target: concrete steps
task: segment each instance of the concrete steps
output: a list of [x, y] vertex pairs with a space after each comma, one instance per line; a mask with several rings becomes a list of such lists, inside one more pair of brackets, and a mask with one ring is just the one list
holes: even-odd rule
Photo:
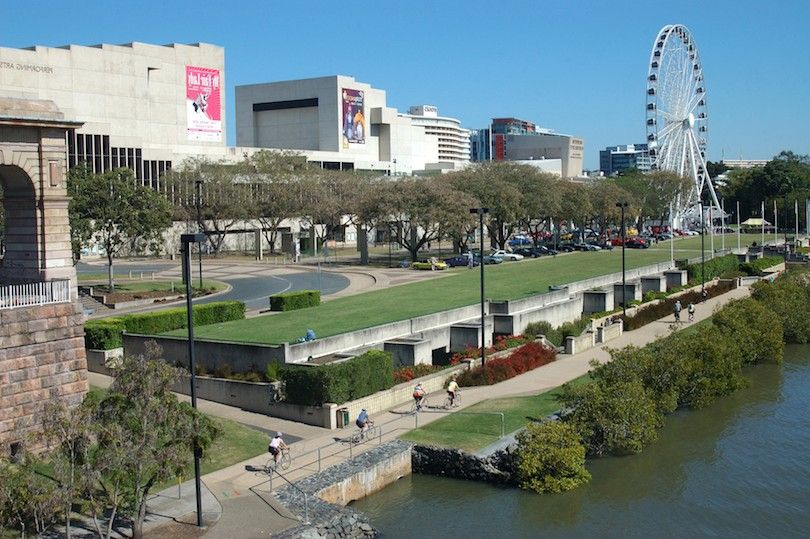
[[79, 288], [79, 299], [84, 312], [87, 316], [100, 313], [113, 311], [111, 309], [90, 296]]

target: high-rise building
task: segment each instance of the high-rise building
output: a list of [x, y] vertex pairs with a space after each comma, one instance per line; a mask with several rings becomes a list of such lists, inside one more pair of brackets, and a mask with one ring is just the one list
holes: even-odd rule
[[641, 171], [648, 171], [651, 167], [651, 159], [649, 155], [647, 143], [642, 144], [632, 144], [621, 146], [610, 146], [605, 149], [600, 151], [600, 170], [606, 175], [610, 176], [629, 169], [637, 169]]
[[461, 127], [460, 121], [454, 118], [439, 116], [437, 107], [430, 105], [411, 106], [407, 115], [403, 114], [401, 116], [411, 118], [413, 125], [424, 126], [426, 135], [437, 137], [438, 149], [438, 158], [440, 163], [454, 163], [462, 164], [470, 161], [470, 131]]
[[[538, 128], [534, 123], [516, 118], [494, 118], [489, 128], [474, 130], [470, 137], [472, 161], [481, 161], [491, 160], [500, 161], [518, 161], [531, 163], [542, 161], [559, 160], [559, 174], [563, 177], [576, 177], [582, 175], [582, 166], [584, 142], [581, 138], [556, 133], [548, 129]], [[551, 170], [546, 167], [540, 167], [546, 170]]]

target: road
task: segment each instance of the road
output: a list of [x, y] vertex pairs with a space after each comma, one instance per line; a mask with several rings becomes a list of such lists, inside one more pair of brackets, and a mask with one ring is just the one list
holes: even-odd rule
[[[324, 297], [348, 288], [350, 282], [348, 278], [337, 273], [318, 271], [297, 271], [293, 268], [283, 268], [279, 271], [264, 265], [227, 265], [219, 262], [209, 263], [205, 262], [203, 266], [203, 277], [225, 282], [232, 287], [228, 292], [194, 300], [198, 303], [227, 300], [237, 300], [245, 303], [247, 310], [260, 310], [269, 308], [268, 296], [282, 292], [306, 289], [311, 290], [320, 290]], [[180, 265], [172, 262], [120, 262], [113, 267], [117, 276], [128, 275], [131, 270], [135, 276], [155, 272], [157, 278], [169, 278], [180, 279]], [[107, 270], [104, 264], [79, 262], [76, 267], [79, 276], [105, 274]], [[196, 263], [192, 269], [194, 280], [198, 278]]]

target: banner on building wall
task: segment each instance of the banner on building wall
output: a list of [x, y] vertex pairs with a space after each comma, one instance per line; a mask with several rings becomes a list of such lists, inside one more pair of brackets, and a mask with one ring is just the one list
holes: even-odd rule
[[219, 70], [192, 66], [186, 66], [187, 135], [189, 140], [197, 141], [222, 142], [221, 99], [221, 80]]
[[343, 147], [348, 148], [349, 143], [356, 144], [364, 144], [366, 135], [366, 124], [364, 108], [364, 92], [360, 90], [342, 89], [342, 96], [343, 126], [342, 131]]

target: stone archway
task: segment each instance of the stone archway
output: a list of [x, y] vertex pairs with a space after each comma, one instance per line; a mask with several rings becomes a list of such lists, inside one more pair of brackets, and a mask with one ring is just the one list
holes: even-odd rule
[[76, 295], [76, 276], [71, 257], [66, 180], [66, 131], [80, 127], [81, 123], [66, 121], [53, 102], [0, 98], [0, 182], [5, 213], [5, 253], [0, 263], [0, 454], [18, 446], [28, 432], [36, 429], [39, 413], [46, 402], [60, 400], [70, 405], [78, 403], [87, 391], [87, 376], [83, 334], [83, 315]]

